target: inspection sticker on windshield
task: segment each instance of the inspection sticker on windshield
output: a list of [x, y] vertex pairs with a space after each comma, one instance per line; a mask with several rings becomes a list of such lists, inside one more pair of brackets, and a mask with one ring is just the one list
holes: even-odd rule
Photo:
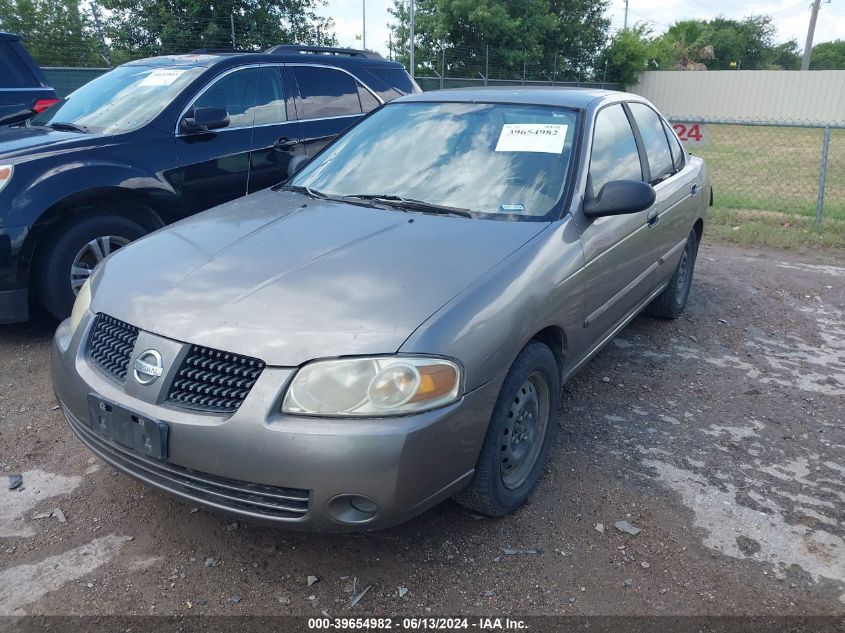
[[559, 124], [504, 124], [495, 149], [496, 152], [536, 152], [558, 154], [562, 153], [566, 137], [567, 125]]
[[168, 86], [175, 82], [185, 71], [184, 70], [164, 69], [156, 69], [147, 75], [138, 85], [141, 86]]

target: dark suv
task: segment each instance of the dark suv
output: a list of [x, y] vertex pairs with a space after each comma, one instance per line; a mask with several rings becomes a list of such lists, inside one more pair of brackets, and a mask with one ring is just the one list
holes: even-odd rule
[[0, 123], [26, 119], [46, 109], [57, 101], [55, 92], [48, 84], [43, 72], [24, 47], [19, 35], [0, 31]]
[[125, 64], [96, 79], [36, 117], [18, 125], [0, 129], [0, 323], [27, 319], [30, 294], [34, 294], [53, 316], [63, 318], [69, 314], [76, 293], [98, 263], [112, 251], [168, 223], [286, 180], [289, 160], [298, 155], [311, 156], [352, 123], [383, 103], [419, 89], [401, 65], [361, 51], [318, 47], [276, 46], [262, 53], [196, 51], [192, 54], [146, 59]]

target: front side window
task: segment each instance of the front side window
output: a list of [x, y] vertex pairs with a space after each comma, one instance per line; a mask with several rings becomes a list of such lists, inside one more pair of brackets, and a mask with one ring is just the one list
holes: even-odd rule
[[30, 120], [30, 124], [36, 126], [71, 124], [89, 132], [110, 134], [127, 132], [145, 125], [163, 111], [205, 68], [201, 67], [156, 67], [131, 64], [119, 67], [92, 80], [46, 111]]
[[257, 94], [260, 72], [260, 68], [248, 68], [233, 72], [217, 80], [206, 89], [192, 104], [192, 109], [202, 107], [222, 108], [226, 110], [230, 120], [228, 128], [247, 127], [253, 125], [257, 100]]
[[360, 114], [362, 110], [358, 94], [357, 82], [349, 75], [341, 71], [329, 68], [304, 66], [293, 66], [292, 70], [299, 89], [299, 99], [297, 105], [297, 111], [299, 119], [309, 119]]
[[667, 138], [662, 122], [656, 112], [646, 105], [638, 103], [629, 103], [630, 108], [644, 144], [649, 165], [652, 184], [662, 180], [674, 173], [674, 164]]
[[335, 196], [393, 196], [462, 209], [500, 219], [525, 220], [548, 220], [554, 218], [568, 182], [578, 118], [577, 112], [569, 109], [529, 105], [466, 103], [395, 102], [387, 105], [351, 129], [303, 169], [290, 183]]
[[278, 67], [263, 67], [258, 69], [258, 82], [254, 121], [254, 125], [265, 125], [283, 122], [287, 120], [285, 105], [285, 96]]
[[636, 142], [630, 122], [621, 104], [614, 104], [601, 109], [596, 117], [589, 171], [592, 191], [587, 193], [592, 197], [596, 197], [607, 182], [618, 180], [642, 180], [642, 170]]

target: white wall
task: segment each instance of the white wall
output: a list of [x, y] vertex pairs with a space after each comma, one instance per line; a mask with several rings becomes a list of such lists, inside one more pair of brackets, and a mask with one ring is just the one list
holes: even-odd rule
[[820, 71], [653, 71], [642, 73], [638, 84], [628, 88], [633, 92], [651, 100], [667, 118], [678, 120], [696, 120], [719, 119], [766, 121], [785, 121], [845, 125], [845, 70]]

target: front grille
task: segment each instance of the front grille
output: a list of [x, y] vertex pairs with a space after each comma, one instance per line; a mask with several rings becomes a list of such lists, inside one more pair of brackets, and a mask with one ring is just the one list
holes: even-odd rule
[[257, 380], [266, 365], [262, 360], [194, 345], [187, 354], [169, 390], [168, 401], [189, 408], [220, 412], [233, 412], [238, 409]]
[[122, 447], [99, 436], [65, 410], [65, 415], [73, 431], [96, 453], [120, 469], [143, 480], [149, 484], [175, 494], [180, 494], [224, 509], [279, 519], [300, 519], [309, 511], [310, 490], [281, 487], [245, 482], [200, 472], [144, 456]]
[[104, 374], [121, 383], [125, 383], [130, 359], [139, 331], [136, 327], [104, 314], [97, 314], [90, 340], [89, 354], [94, 363]]

